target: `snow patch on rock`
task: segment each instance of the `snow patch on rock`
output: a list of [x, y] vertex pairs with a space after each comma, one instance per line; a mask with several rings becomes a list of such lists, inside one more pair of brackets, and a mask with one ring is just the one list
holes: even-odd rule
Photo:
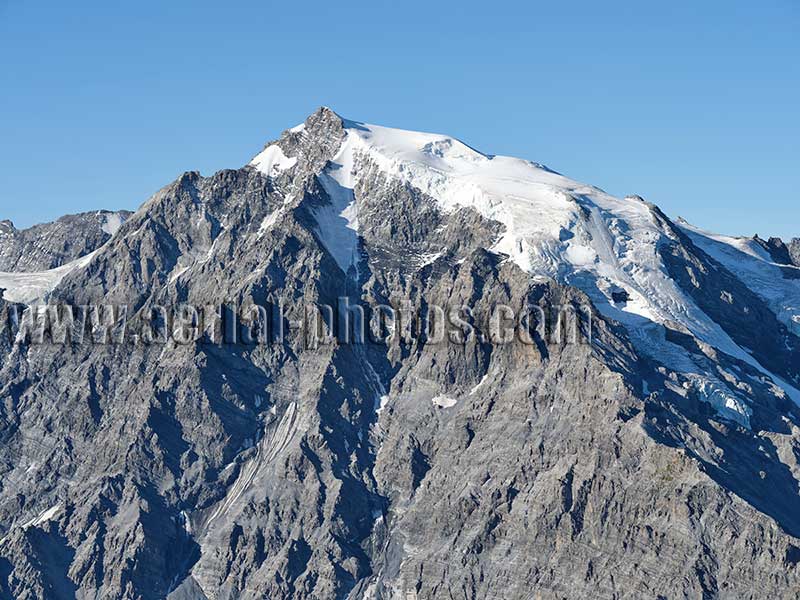
[[103, 224], [101, 228], [106, 233], [112, 237], [119, 229], [124, 221], [123, 217], [118, 213], [109, 213], [105, 215], [105, 219]]
[[431, 399], [433, 404], [442, 408], [451, 408], [457, 404], [457, 400], [451, 397], [442, 395], [437, 395]]
[[278, 145], [273, 144], [267, 147], [252, 160], [250, 164], [265, 175], [272, 176], [279, 172], [293, 167], [297, 161], [297, 157], [287, 157]]
[[341, 147], [319, 179], [330, 199], [330, 203], [317, 210], [314, 215], [318, 225], [317, 230], [320, 240], [336, 261], [340, 268], [346, 273], [352, 268], [357, 272], [359, 255], [358, 248], [358, 211], [353, 190], [355, 185], [353, 170], [355, 157], [354, 152], [353, 136], [348, 133]]
[[97, 251], [93, 251], [87, 255], [56, 268], [45, 271], [35, 272], [0, 272], [0, 287], [5, 289], [2, 297], [7, 301], [30, 305], [43, 300], [61, 281], [66, 275], [89, 264]]

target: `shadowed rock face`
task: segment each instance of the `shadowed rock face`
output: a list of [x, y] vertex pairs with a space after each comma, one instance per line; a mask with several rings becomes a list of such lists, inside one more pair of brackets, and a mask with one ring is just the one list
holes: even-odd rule
[[54, 222], [36, 225], [24, 230], [17, 230], [11, 221], [5, 220], [0, 222], [0, 271], [13, 272], [28, 272], [49, 270], [84, 256], [95, 250], [105, 243], [122, 223], [132, 214], [128, 211], [94, 211], [73, 215], [67, 215]]
[[800, 238], [793, 238], [786, 244], [781, 238], [772, 237], [765, 241], [757, 236], [754, 239], [768, 251], [775, 262], [782, 265], [792, 265], [800, 268]]
[[[710, 373], [748, 400], [749, 427], [720, 417], [688, 372], [644, 352], [633, 342], [636, 332], [594, 311], [568, 343], [530, 328], [530, 343], [497, 344], [475, 335], [464, 343], [332, 343], [310, 348], [298, 334], [266, 345], [196, 343], [164, 345], [13, 345], [0, 338], [0, 598], [229, 598], [471, 599], [700, 597], [791, 598], [800, 584], [800, 414], [795, 404], [755, 365], [706, 344], [678, 325], [658, 329], [665, 347], [679, 348], [700, 373]], [[577, 288], [534, 278], [491, 248], [506, 228], [469, 207], [445, 211], [432, 195], [388, 174], [367, 155], [357, 159], [359, 178], [351, 193], [358, 208], [357, 248], [348, 269], [338, 263], [330, 245], [351, 239], [345, 219], [321, 219], [340, 200], [325, 171], [337, 157], [346, 125], [335, 113], [323, 108], [275, 143], [294, 165], [264, 173], [250, 166], [205, 177], [189, 172], [148, 200], [97, 252], [89, 264], [66, 275], [50, 294], [53, 301], [125, 303], [133, 324], [157, 304], [233, 302], [285, 304], [287, 324], [307, 305], [335, 304], [343, 296], [354, 306], [405, 301], [416, 307], [470, 305], [469, 323], [481, 332], [493, 307], [586, 307], [591, 299]], [[674, 230], [671, 244], [660, 249], [676, 280], [748, 345], [762, 334], [752, 319], [787, 337], [770, 310], [730, 273]], [[772, 366], [788, 377], [795, 373], [794, 355], [769, 344], [753, 350], [774, 356]], [[724, 290], [748, 300], [750, 311], [714, 306]]]

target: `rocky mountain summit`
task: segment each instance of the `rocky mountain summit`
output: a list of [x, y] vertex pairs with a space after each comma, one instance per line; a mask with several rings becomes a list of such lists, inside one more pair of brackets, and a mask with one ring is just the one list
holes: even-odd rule
[[[671, 218], [640, 197], [616, 198], [530, 161], [484, 154], [448, 136], [397, 130], [351, 121], [323, 107], [263, 149], [246, 167], [211, 174], [185, 173], [84, 248], [32, 242], [24, 252], [13, 227], [1, 224], [2, 297], [0, 399], [0, 598], [295, 599], [795, 598], [800, 584], [800, 282], [777, 242], [713, 235]], [[41, 343], [16, 331], [14, 317], [42, 301], [51, 306], [125, 305], [131, 332], [163, 306], [283, 307], [273, 325], [290, 333], [265, 343], [250, 343], [261, 327], [247, 320], [234, 344], [199, 335], [186, 341], [94, 343], [91, 335], [69, 343]], [[311, 343], [298, 326], [309, 307], [342, 306], [353, 315], [377, 306], [464, 307], [459, 341], [399, 335], [401, 320], [389, 321], [384, 339], [360, 341], [334, 330], [327, 343]], [[528, 341], [501, 342], [485, 332], [498, 305], [520, 314], [581, 314], [571, 340], [561, 322], [520, 321]]]

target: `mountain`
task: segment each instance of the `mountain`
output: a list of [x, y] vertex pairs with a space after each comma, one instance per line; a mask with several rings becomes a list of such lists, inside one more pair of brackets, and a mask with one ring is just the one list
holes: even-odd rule
[[[150, 198], [107, 238], [48, 265], [23, 253], [14, 261], [38, 270], [0, 278], [4, 335], [0, 340], [0, 598], [328, 598], [373, 599], [791, 597], [800, 584], [800, 272], [790, 243], [714, 235], [670, 217], [638, 196], [616, 198], [530, 161], [484, 154], [448, 136], [404, 131], [350, 121], [323, 107], [266, 147], [246, 166], [205, 177], [188, 172]], [[81, 341], [38, 343], [14, 318], [39, 300], [55, 306], [125, 305], [129, 335], [117, 343], [96, 343], [102, 321], [91, 320]], [[246, 318], [233, 342], [226, 308], [191, 338], [144, 344], [136, 332], [155, 322], [174, 334], [178, 329], [152, 318], [162, 307], [221, 306], [268, 308], [272, 325], [288, 333], [253, 344], [263, 325]], [[380, 306], [409, 307], [411, 315], [466, 306], [457, 323], [462, 337], [438, 339], [428, 320], [394, 318], [376, 327], [388, 336], [351, 340], [348, 326], [327, 328], [322, 342], [302, 325], [323, 306], [355, 322]], [[496, 307], [534, 316], [517, 324], [528, 339], [506, 343], [492, 334]], [[0, 237], [0, 255], [13, 255], [12, 245]], [[570, 338], [565, 315], [577, 315]]]
[[17, 230], [10, 220], [0, 221], [0, 271], [11, 272], [20, 272], [43, 271], [56, 268], [90, 253], [106, 242], [132, 213], [128, 211], [109, 211], [101, 210], [61, 217], [54, 222], [36, 225], [24, 230]]
[[18, 231], [10, 220], [0, 221], [0, 289], [7, 288], [6, 299], [27, 303], [41, 299], [41, 294], [55, 286], [64, 274], [90, 260], [91, 254], [106, 242], [132, 213], [128, 211], [108, 211], [102, 210], [64, 216], [53, 222], [37, 225]]

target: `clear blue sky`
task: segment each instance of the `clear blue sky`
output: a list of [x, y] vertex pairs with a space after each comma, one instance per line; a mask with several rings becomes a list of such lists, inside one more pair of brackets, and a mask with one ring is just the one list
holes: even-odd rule
[[246, 163], [266, 142], [323, 104], [352, 119], [399, 127], [448, 133], [485, 152], [525, 157], [618, 195], [637, 193], [700, 226], [725, 233], [800, 236], [800, 4], [799, 0], [631, 2], [440, 2], [207, 2], [203, 1], [71, 2], [0, 0], [0, 215], [23, 227], [68, 213], [99, 208], [136, 208], [154, 191], [188, 169], [207, 174]]

